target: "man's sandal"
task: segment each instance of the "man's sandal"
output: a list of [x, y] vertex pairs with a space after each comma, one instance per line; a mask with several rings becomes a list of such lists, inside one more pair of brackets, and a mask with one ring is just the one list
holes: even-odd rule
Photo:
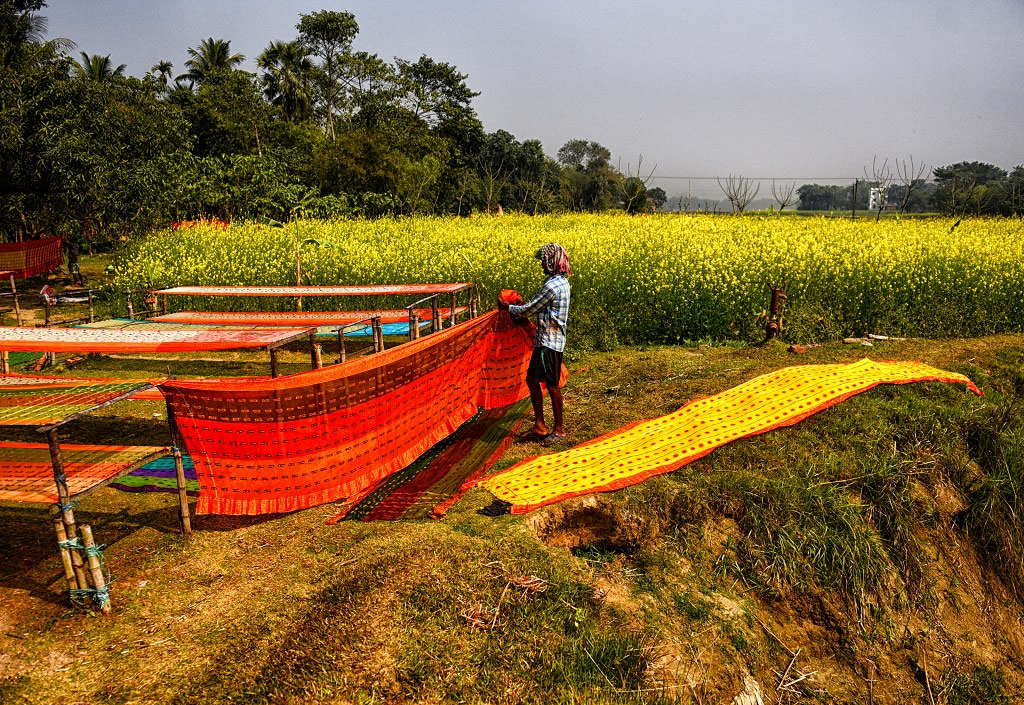
[[529, 443], [533, 442], [540, 443], [544, 441], [551, 434], [538, 434], [535, 430], [531, 429], [527, 431], [519, 434], [515, 437], [516, 442], [525, 443]]
[[551, 447], [556, 445], [565, 440], [566, 436], [565, 434], [559, 434], [552, 432], [547, 435], [541, 443], [542, 447]]

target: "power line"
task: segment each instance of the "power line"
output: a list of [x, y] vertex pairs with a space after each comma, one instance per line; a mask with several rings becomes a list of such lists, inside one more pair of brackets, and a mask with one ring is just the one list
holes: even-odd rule
[[[851, 177], [846, 176], [844, 177], [743, 177], [750, 180], [765, 181], [777, 180], [804, 181], [812, 181], [816, 180], [825, 181], [836, 181], [865, 180], [862, 176]], [[653, 175], [651, 179], [691, 180], [718, 180], [722, 178], [721, 176], [667, 176]]]

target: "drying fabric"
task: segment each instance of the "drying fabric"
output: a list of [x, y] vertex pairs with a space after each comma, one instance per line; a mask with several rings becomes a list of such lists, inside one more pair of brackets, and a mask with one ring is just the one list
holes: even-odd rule
[[509, 407], [480, 412], [447, 438], [406, 468], [384, 479], [351, 502], [349, 507], [327, 522], [331, 525], [342, 518], [359, 519], [366, 521], [423, 519], [442, 516], [468, 486], [495, 464], [507, 448], [530, 406], [530, 400], [526, 398]]
[[[58, 497], [48, 444], [8, 442], [0, 441], [0, 500], [20, 502], [55, 503]], [[154, 456], [166, 452], [167, 447], [62, 444], [61, 451], [70, 496], [74, 496], [87, 491], [143, 463]]]
[[[156, 492], [177, 493], [177, 482], [173, 456], [166, 456], [156, 459], [112, 482], [110, 487], [127, 492]], [[182, 461], [186, 483], [187, 495], [195, 497], [200, 494], [200, 485], [191, 459], [187, 454], [183, 454]]]
[[[155, 322], [218, 325], [300, 326], [339, 326], [363, 321], [372, 316], [379, 316], [383, 324], [408, 322], [409, 318], [407, 308], [398, 310], [319, 312], [202, 312], [184, 311], [155, 316], [148, 319]], [[420, 321], [429, 321], [432, 316], [432, 308], [417, 308], [416, 313]], [[451, 314], [451, 307], [438, 308], [441, 317], [447, 321]], [[455, 308], [457, 315], [468, 311], [468, 307], [461, 306]]]
[[160, 386], [174, 412], [203, 489], [196, 510], [201, 513], [258, 514], [290, 511], [354, 496], [389, 475], [405, 467], [475, 414], [478, 406], [491, 409], [511, 404], [528, 395], [524, 376], [532, 348], [532, 329], [514, 324], [507, 313], [494, 311], [421, 339], [334, 366], [273, 379], [167, 381]]
[[368, 285], [325, 286], [181, 286], [158, 290], [157, 294], [200, 296], [255, 296], [259, 297], [276, 296], [366, 296], [389, 295], [428, 295], [438, 293], [454, 293], [470, 287], [470, 283], [456, 283]]
[[24, 425], [39, 426], [57, 423], [70, 416], [110, 402], [149, 385], [147, 380], [103, 379], [79, 379], [9, 375], [0, 375], [0, 425]]
[[0, 243], [0, 270], [4, 270], [8, 277], [11, 273], [17, 278], [24, 278], [51, 271], [60, 268], [63, 263], [63, 258], [61, 249], [62, 241], [60, 237], [47, 238], [16, 243]]
[[144, 330], [97, 328], [44, 328], [0, 327], [0, 350], [27, 352], [125, 353], [214, 351], [247, 348], [265, 348], [301, 337], [313, 331], [296, 328], [287, 328], [268, 330]]
[[677, 469], [734, 440], [795, 424], [815, 413], [880, 384], [903, 384], [912, 382], [933, 381], [965, 384], [973, 393], [981, 394], [969, 378], [914, 362], [876, 362], [866, 359], [850, 364], [792, 366], [764, 375], [714, 396], [692, 402], [672, 414], [655, 419], [638, 422], [562, 452], [531, 458], [478, 483], [500, 499], [512, 504], [512, 513], [523, 513], [576, 496], [620, 489]]

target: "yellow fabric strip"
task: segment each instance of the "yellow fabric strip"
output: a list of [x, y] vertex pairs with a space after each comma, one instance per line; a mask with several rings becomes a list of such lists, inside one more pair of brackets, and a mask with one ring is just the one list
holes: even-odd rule
[[719, 394], [689, 403], [670, 415], [630, 425], [560, 453], [533, 457], [478, 483], [500, 499], [511, 503], [513, 513], [523, 513], [575, 496], [619, 489], [677, 469], [734, 440], [791, 425], [819, 411], [880, 384], [900, 384], [922, 381], [962, 383], [977, 395], [981, 393], [968, 377], [915, 362], [876, 362], [866, 359], [850, 364], [792, 366], [768, 373]]

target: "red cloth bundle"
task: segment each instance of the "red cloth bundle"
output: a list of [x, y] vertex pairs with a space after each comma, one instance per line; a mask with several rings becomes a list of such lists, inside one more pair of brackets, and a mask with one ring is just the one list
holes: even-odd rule
[[515, 289], [503, 289], [500, 293], [498, 297], [499, 302], [506, 305], [520, 305], [524, 302], [522, 297]]

